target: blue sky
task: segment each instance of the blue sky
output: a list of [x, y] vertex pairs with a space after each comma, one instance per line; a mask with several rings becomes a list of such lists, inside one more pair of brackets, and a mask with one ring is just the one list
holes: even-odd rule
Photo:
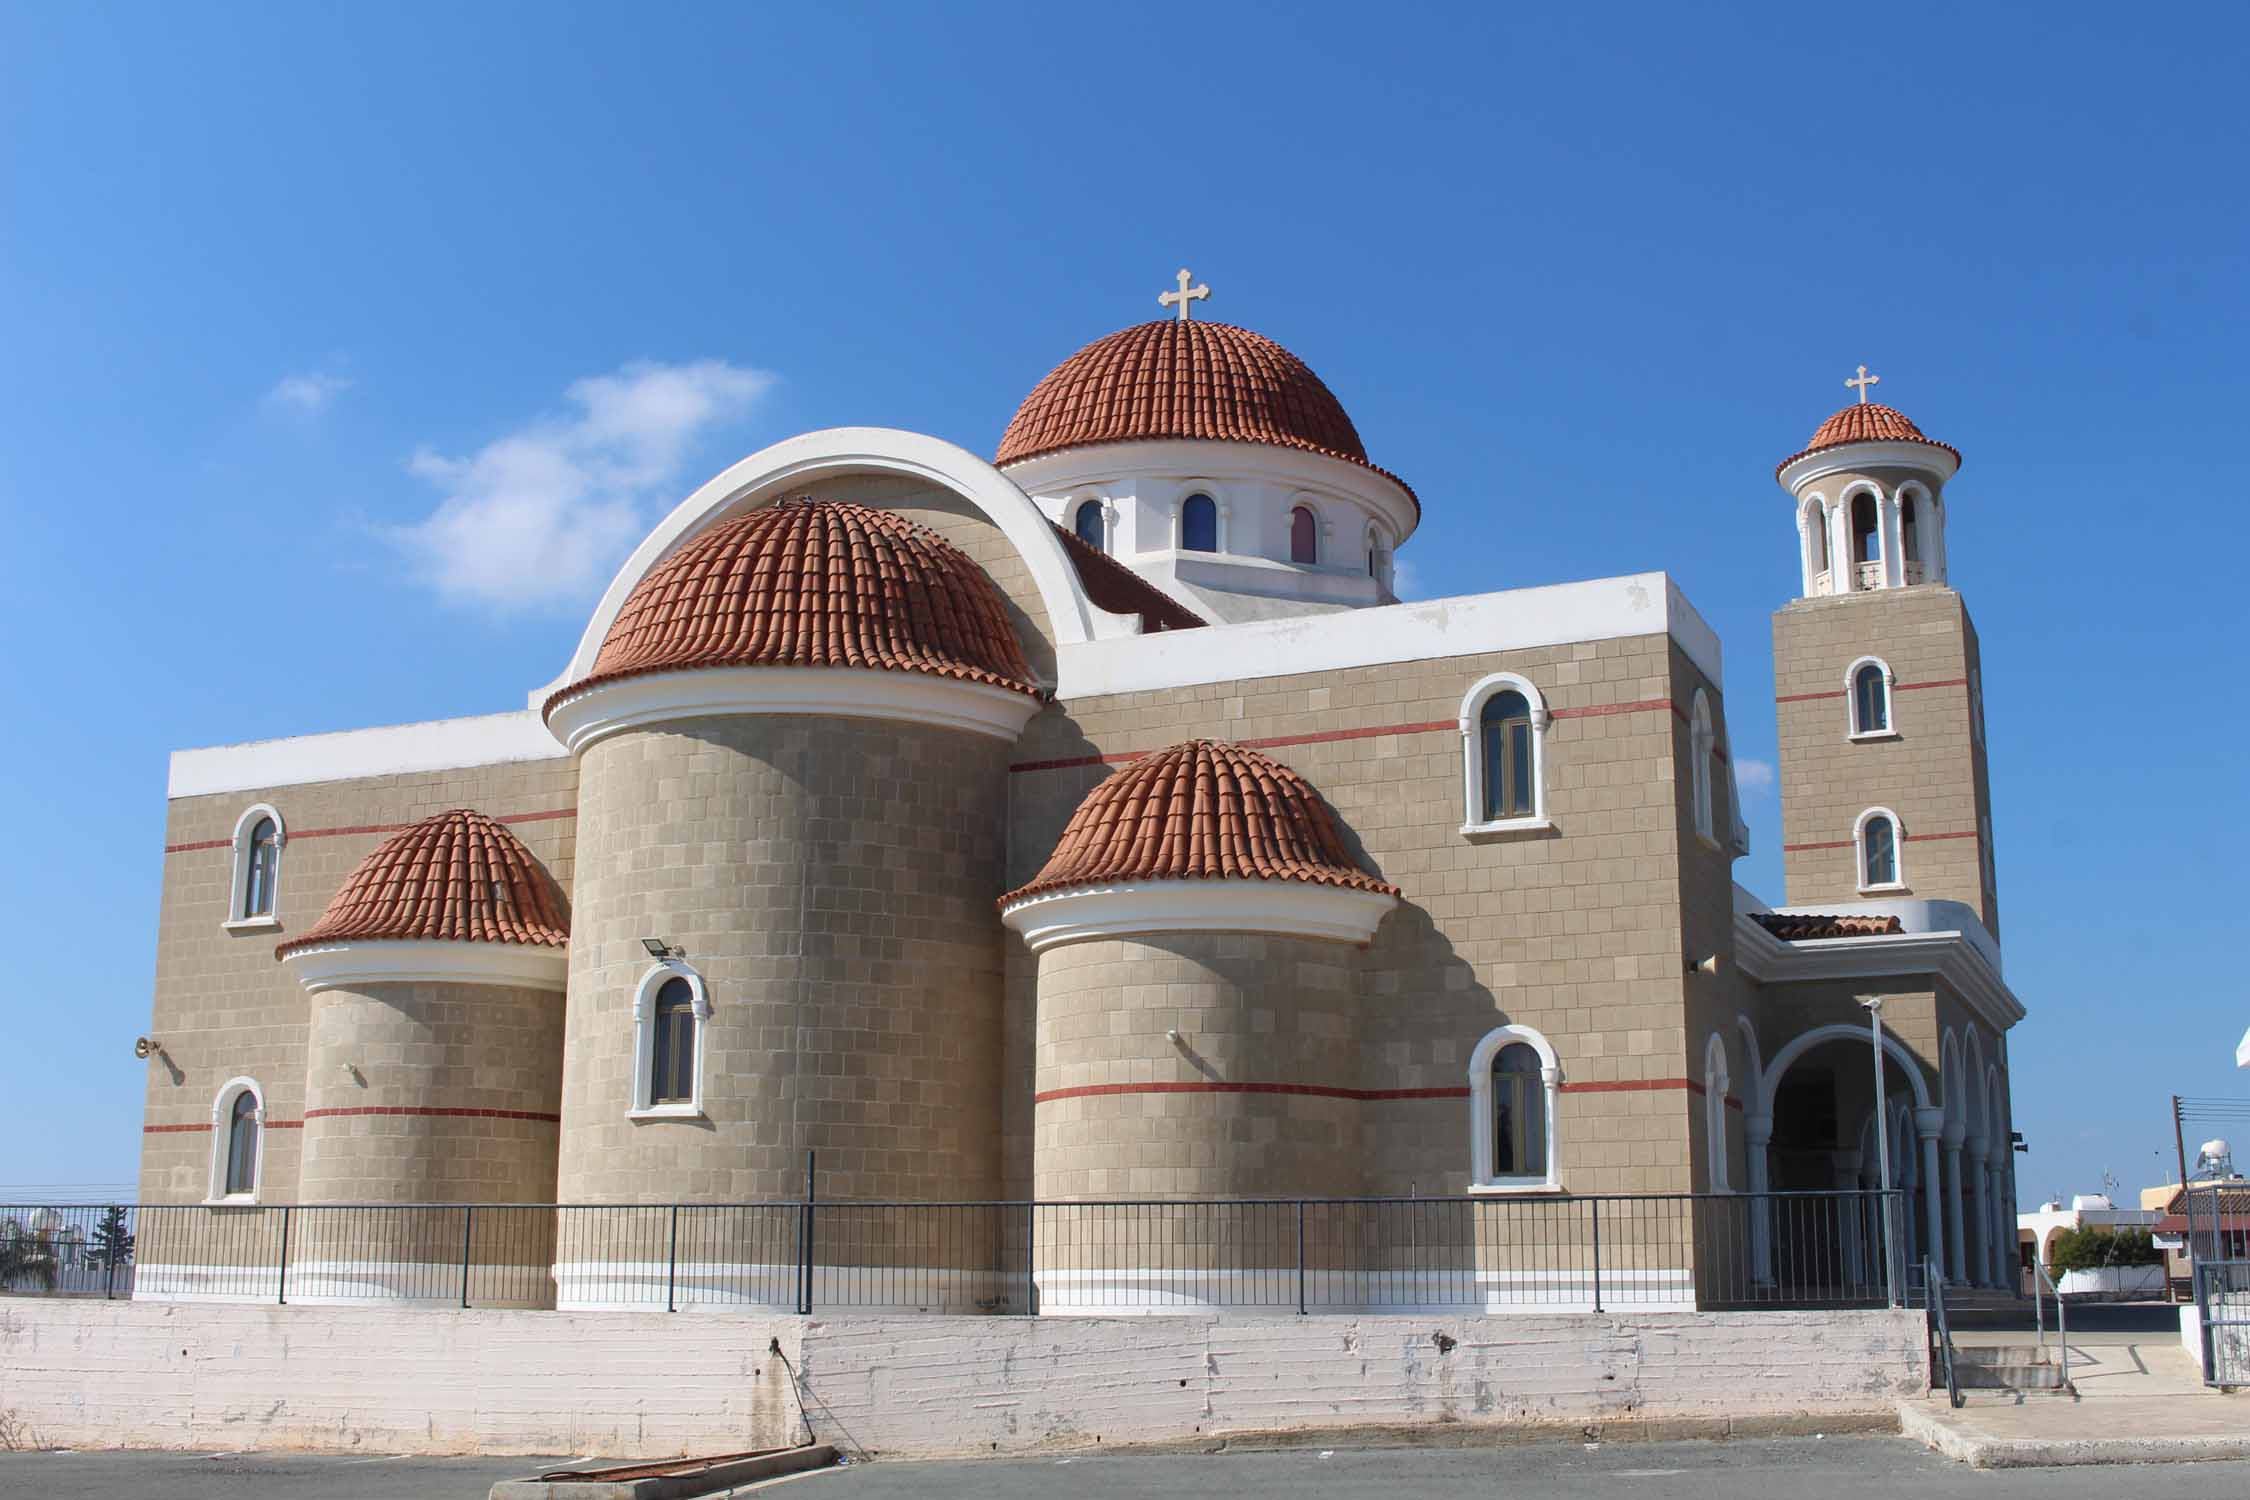
[[[599, 585], [644, 524], [725, 463], [787, 433], [847, 422], [907, 426], [989, 451], [1020, 395], [1079, 344], [1147, 316], [1182, 263], [1215, 289], [1205, 312], [1276, 336], [1329, 379], [1380, 461], [1416, 484], [1428, 518], [1400, 559], [1424, 596], [1667, 568], [1726, 642], [1732, 743], [1745, 764], [1772, 762], [1769, 614], [1796, 588], [1791, 508], [1769, 476], [1871, 364], [1889, 400], [1968, 456], [1948, 496], [1950, 568], [1982, 631], [2010, 980], [2032, 1010], [2012, 1041], [2024, 1195], [2154, 1182], [2171, 1152], [2166, 1093], [2250, 1095], [2230, 1056], [2250, 1016], [2240, 953], [2250, 700], [2234, 684], [2243, 650], [2250, 141], [2240, 90], [2250, 11], [2220, 6], [2134, 23], [2112, 7], [874, 6], [68, 6], [4, 3], [0, 3], [0, 808], [13, 1044], [0, 1058], [0, 1183], [125, 1182], [134, 1177], [164, 815], [170, 749], [510, 708], [560, 667]], [[1778, 801], [1753, 784], [1745, 884], [1778, 899]], [[458, 566], [468, 538], [513, 547], [503, 571]]]

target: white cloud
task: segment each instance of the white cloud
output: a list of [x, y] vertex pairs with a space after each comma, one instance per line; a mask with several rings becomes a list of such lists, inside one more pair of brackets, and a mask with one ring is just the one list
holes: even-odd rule
[[309, 417], [320, 414], [334, 399], [351, 385], [351, 381], [343, 376], [315, 372], [286, 375], [264, 397], [266, 406]]
[[421, 450], [410, 461], [409, 471], [433, 484], [443, 497], [429, 518], [389, 533], [423, 579], [449, 600], [512, 610], [577, 603], [600, 586], [647, 527], [646, 507], [655, 498], [671, 499], [695, 442], [715, 426], [738, 418], [775, 383], [772, 375], [717, 360], [683, 364], [633, 363], [611, 374], [578, 379], [564, 393], [574, 411], [538, 419], [459, 459]]
[[1736, 781], [1744, 790], [1759, 791], [1770, 789], [1775, 784], [1776, 774], [1772, 763], [1762, 759], [1744, 757], [1735, 759]]

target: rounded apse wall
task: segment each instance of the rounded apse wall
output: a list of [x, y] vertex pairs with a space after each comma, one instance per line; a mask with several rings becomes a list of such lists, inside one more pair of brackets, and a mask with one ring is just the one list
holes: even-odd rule
[[290, 1299], [355, 1300], [375, 1294], [455, 1303], [460, 1298], [464, 1235], [469, 1236], [470, 1296], [482, 1305], [536, 1305], [547, 1299], [553, 1230], [552, 1211], [481, 1206], [474, 1216], [390, 1205], [549, 1205], [555, 1196], [564, 997], [548, 989], [441, 981], [377, 982], [321, 990], [312, 995], [299, 1201], [308, 1208], [291, 1228]]
[[[559, 1186], [565, 1204], [767, 1204], [803, 1196], [807, 1152], [818, 1152], [820, 1199], [922, 1201], [998, 1196], [1002, 931], [993, 903], [1003, 885], [1008, 742], [986, 734], [900, 722], [820, 715], [714, 715], [617, 733], [587, 746], [581, 764]], [[635, 1119], [636, 997], [652, 966], [644, 938], [675, 943], [703, 986], [709, 1013], [700, 1025], [701, 1113]], [[714, 1300], [776, 1301], [751, 1286], [737, 1299], [724, 1279], [794, 1259], [794, 1226], [697, 1212], [695, 1246], [676, 1252]], [[615, 1244], [559, 1249], [559, 1262], [648, 1262], [649, 1254]], [[890, 1253], [871, 1214], [849, 1259], [876, 1261]], [[823, 1260], [841, 1254], [849, 1215], [823, 1216]], [[585, 1289], [581, 1305], [633, 1299], [635, 1290]]]

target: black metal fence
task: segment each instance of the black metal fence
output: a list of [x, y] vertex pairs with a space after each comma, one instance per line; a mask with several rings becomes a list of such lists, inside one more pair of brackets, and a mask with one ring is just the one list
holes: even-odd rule
[[6, 1293], [299, 1303], [382, 1303], [469, 1307], [853, 1309], [966, 1313], [1136, 1313], [1225, 1308], [1279, 1312], [1574, 1310], [1879, 1306], [1896, 1301], [1896, 1256], [1880, 1191], [1817, 1193], [1059, 1202], [682, 1204], [0, 1207], [0, 1290]]

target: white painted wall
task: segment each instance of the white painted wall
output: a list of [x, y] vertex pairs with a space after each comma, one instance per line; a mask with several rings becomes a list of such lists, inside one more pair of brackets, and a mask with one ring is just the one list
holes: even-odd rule
[[1928, 1387], [1922, 1315], [1912, 1312], [1678, 1314], [1475, 1317], [1175, 1317], [1114, 1320], [386, 1310], [10, 1299], [0, 1303], [0, 1410], [47, 1446], [358, 1449], [386, 1453], [540, 1453], [629, 1457], [737, 1450], [798, 1436], [787, 1378], [767, 1349], [774, 1337], [805, 1376], [823, 1438], [898, 1457], [1171, 1441], [1232, 1433], [1448, 1423], [1501, 1426], [1881, 1412]]

